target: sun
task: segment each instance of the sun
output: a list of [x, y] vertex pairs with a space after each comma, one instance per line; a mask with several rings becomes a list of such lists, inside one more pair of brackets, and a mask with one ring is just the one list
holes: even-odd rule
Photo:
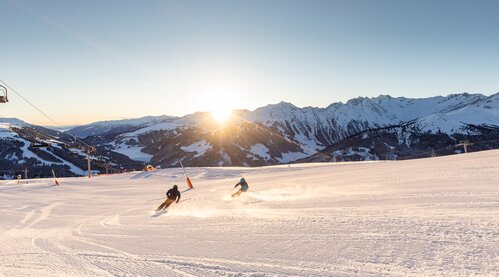
[[217, 108], [212, 110], [211, 113], [214, 119], [220, 123], [224, 123], [230, 118], [232, 114], [232, 110], [230, 108], [226, 107], [219, 107]]
[[226, 124], [232, 118], [234, 114], [233, 112], [239, 108], [235, 108], [243, 105], [240, 104], [245, 100], [239, 91], [237, 86], [233, 82], [225, 80], [213, 80], [212, 83], [206, 85], [204, 89], [202, 97], [193, 99], [198, 107], [198, 110], [209, 111], [214, 122], [221, 124]]

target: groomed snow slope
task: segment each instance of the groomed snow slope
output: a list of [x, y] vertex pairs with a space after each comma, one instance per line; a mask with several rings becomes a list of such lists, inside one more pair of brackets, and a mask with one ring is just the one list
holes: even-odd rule
[[[223, 276], [377, 276], [438, 275], [442, 276], [499, 275], [499, 150], [435, 158], [405, 161], [314, 164], [253, 168], [188, 168], [196, 189], [183, 194], [183, 202], [170, 208], [169, 212], [159, 217], [151, 217], [152, 210], [161, 203], [166, 189], [175, 183], [184, 185], [182, 170], [172, 169], [91, 178], [60, 179], [61, 186], [54, 186], [47, 180], [32, 180], [29, 185], [18, 185], [11, 181], [0, 183], [0, 276]], [[230, 200], [231, 189], [242, 174], [249, 182], [251, 191], [237, 200]]]

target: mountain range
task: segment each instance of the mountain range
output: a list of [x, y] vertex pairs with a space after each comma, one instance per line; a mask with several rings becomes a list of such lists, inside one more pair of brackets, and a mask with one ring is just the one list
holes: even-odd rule
[[[31, 151], [25, 144], [30, 141], [51, 141], [52, 147], [43, 149], [61, 160], [60, 166], [67, 166], [66, 159], [53, 154], [55, 147], [69, 151], [65, 146], [76, 142], [73, 135], [95, 148], [91, 159], [104, 161], [108, 167], [134, 169], [146, 163], [164, 167], [178, 166], [180, 160], [186, 166], [256, 166], [299, 162], [404, 159], [461, 153], [463, 148], [456, 146], [461, 141], [470, 141], [469, 150], [474, 151], [497, 148], [499, 136], [499, 93], [489, 96], [478, 94], [463, 93], [417, 99], [382, 95], [373, 98], [359, 97], [343, 103], [334, 103], [324, 108], [309, 107], [299, 108], [290, 103], [285, 102], [264, 106], [253, 111], [236, 110], [228, 121], [223, 124], [216, 122], [208, 112], [199, 112], [181, 117], [165, 116], [150, 116], [136, 119], [105, 121], [75, 127], [64, 133], [28, 124], [18, 120], [0, 120], [0, 139], [3, 146], [0, 150], [0, 164], [4, 169], [9, 161], [31, 159], [50, 166], [58, 165], [55, 160], [43, 159]], [[38, 130], [34, 138], [20, 131], [31, 129]], [[68, 170], [76, 175], [86, 168], [75, 163], [74, 167], [82, 170]], [[4, 141], [8, 141], [10, 146], [5, 148]], [[12, 150], [21, 148], [27, 153]], [[15, 151], [17, 160], [11, 158]], [[85, 148], [80, 144], [80, 152]]]

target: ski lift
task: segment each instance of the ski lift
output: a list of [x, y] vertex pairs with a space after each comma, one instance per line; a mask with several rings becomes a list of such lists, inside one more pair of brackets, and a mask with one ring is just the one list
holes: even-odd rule
[[84, 150], [84, 148], [82, 144], [77, 141], [76, 137], [73, 137], [73, 140], [67, 143], [64, 143], [63, 147], [66, 149], [77, 149]]
[[79, 144], [75, 143], [67, 143], [69, 144], [65, 144], [62, 146], [66, 149], [80, 149], [83, 147]]
[[93, 163], [94, 167], [104, 169], [107, 167], [107, 161], [105, 160], [103, 156], [98, 156], [97, 158], [93, 160]]
[[8, 101], [7, 92], [7, 88], [2, 85], [0, 85], [0, 103], [7, 103]]
[[105, 168], [106, 166], [106, 162], [103, 160], [93, 160], [93, 163], [94, 167], [99, 168]]
[[46, 148], [52, 146], [48, 143], [42, 142], [31, 142], [30, 147], [33, 148]]
[[94, 153], [96, 152], [96, 148], [93, 146], [87, 146], [86, 150], [88, 154], [89, 153]]

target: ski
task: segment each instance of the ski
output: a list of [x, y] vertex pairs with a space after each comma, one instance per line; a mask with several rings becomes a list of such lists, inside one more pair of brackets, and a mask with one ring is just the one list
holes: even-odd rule
[[[153, 217], [158, 217], [162, 215], [167, 213], [169, 210], [170, 209], [166, 208], [159, 210], [154, 210], [152, 215], [150, 216]], [[187, 199], [183, 199], [178, 202], [180, 203], [173, 203], [169, 206], [171, 207], [171, 205], [175, 204], [179, 204], [186, 201], [190, 200], [192, 198], [185, 198]]]

